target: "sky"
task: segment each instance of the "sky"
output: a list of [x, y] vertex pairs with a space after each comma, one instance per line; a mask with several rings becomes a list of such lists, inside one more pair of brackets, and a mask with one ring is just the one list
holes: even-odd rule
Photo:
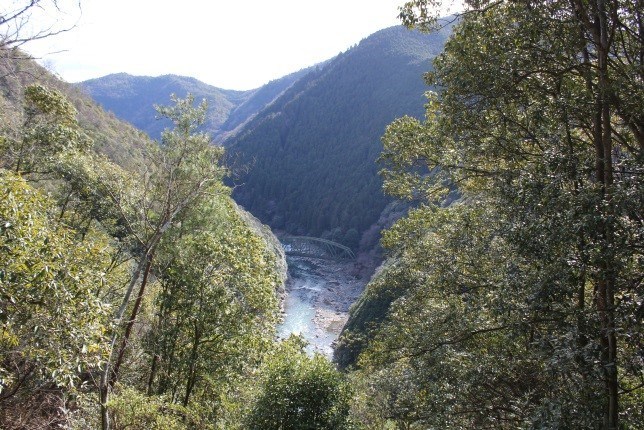
[[153, 0], [79, 0], [67, 0], [62, 0], [59, 11], [47, 11], [31, 20], [42, 25], [75, 26], [72, 31], [23, 46], [43, 64], [69, 82], [76, 82], [113, 73], [124, 72], [135, 75], [157, 76], [167, 74], [190, 76], [220, 88], [242, 90], [256, 88], [270, 81], [333, 57], [376, 31], [400, 23], [397, 19], [398, 8], [405, 0], [324, 0], [320, 1], [294, 0], [185, 0], [175, 1]]

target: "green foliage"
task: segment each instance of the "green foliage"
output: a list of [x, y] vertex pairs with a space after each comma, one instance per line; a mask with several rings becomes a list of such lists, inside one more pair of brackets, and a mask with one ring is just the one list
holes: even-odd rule
[[77, 113], [75, 108], [71, 104], [60, 92], [46, 88], [40, 85], [31, 85], [25, 89], [25, 98], [27, 102], [26, 111], [27, 117], [34, 117], [45, 114], [53, 117], [53, 121], [56, 125], [67, 126], [77, 126], [75, 117]]
[[4, 145], [7, 151], [3, 158], [6, 167], [17, 172], [28, 173], [51, 174], [55, 168], [56, 158], [66, 150], [87, 150], [91, 143], [80, 130], [76, 117], [76, 110], [60, 91], [49, 89], [41, 85], [30, 85], [25, 90], [25, 108], [24, 123], [19, 138], [4, 141]]
[[[527, 265], [501, 237], [502, 230], [498, 215], [483, 201], [477, 201], [477, 206], [457, 204], [442, 210], [420, 209], [389, 231], [389, 241], [415, 227], [429, 232], [421, 238], [406, 241], [397, 265], [389, 269], [395, 280], [404, 279], [408, 282], [401, 298], [391, 305], [385, 325], [379, 330], [360, 363], [368, 377], [367, 391], [375, 394], [365, 398], [381, 416], [402, 423], [415, 423], [436, 428], [450, 416], [446, 428], [521, 427], [531, 420], [533, 398], [528, 392], [556, 392], [558, 402], [574, 402], [582, 392], [570, 375], [579, 370], [576, 363], [558, 362], [550, 367], [540, 361], [556, 351], [548, 344], [551, 331], [576, 323], [571, 315], [569, 320], [534, 322], [539, 314], [525, 298], [538, 293], [536, 286], [524, 285], [517, 273]], [[592, 420], [593, 391], [586, 393], [583, 416]], [[525, 392], [525, 397], [515, 394]]]
[[345, 379], [322, 355], [306, 356], [301, 338], [292, 337], [282, 343], [268, 359], [262, 370], [260, 394], [249, 416], [246, 428], [267, 430], [278, 429], [332, 429], [337, 430], [351, 428], [348, 418], [350, 391]]
[[56, 162], [56, 177], [60, 180], [56, 181], [51, 193], [56, 200], [60, 209], [59, 216], [67, 225], [73, 228], [82, 235], [95, 223], [99, 223], [102, 229], [108, 234], [122, 241], [121, 247], [132, 240], [127, 238], [127, 229], [122, 214], [119, 209], [109, 198], [113, 191], [112, 186], [127, 184], [131, 193], [135, 193], [135, 189], [131, 184], [132, 175], [122, 169], [103, 156], [70, 150], [59, 156]]
[[[157, 108], [159, 114], [173, 122], [174, 129], [164, 131], [160, 145], [148, 148], [144, 155], [144, 168], [129, 178], [122, 175], [106, 175], [101, 188], [112, 207], [119, 216], [118, 220], [125, 228], [125, 233], [132, 242], [131, 252], [136, 262], [134, 269], [121, 299], [121, 303], [113, 318], [116, 328], [112, 333], [111, 346], [120, 339], [119, 346], [111, 352], [101, 372], [100, 395], [103, 429], [109, 428], [109, 398], [112, 388], [119, 378], [133, 332], [150, 280], [150, 274], [155, 274], [159, 247], [165, 239], [208, 199], [228, 193], [221, 181], [226, 170], [220, 165], [223, 148], [211, 145], [208, 135], [197, 132], [197, 128], [204, 122], [207, 107], [205, 101], [198, 107], [193, 106], [195, 100], [192, 96], [182, 99], [172, 96], [175, 105]], [[195, 381], [195, 351], [191, 351], [192, 358], [184, 402], [187, 406]], [[131, 308], [130, 300], [136, 289], [138, 293]], [[197, 277], [180, 282], [199, 282]], [[197, 349], [199, 343], [195, 341], [193, 349]], [[124, 318], [127, 311], [130, 318]]]
[[[152, 142], [145, 135], [128, 124], [118, 120], [111, 114], [104, 111], [84, 93], [69, 84], [62, 82], [33, 61], [22, 58], [14, 58], [11, 54], [0, 63], [0, 89], [0, 141], [4, 140], [7, 144], [11, 143], [11, 147], [3, 147], [0, 153], [0, 162], [4, 167], [14, 170], [7, 162], [14, 163], [24, 133], [23, 126], [26, 122], [27, 109], [25, 99], [25, 89], [31, 86], [40, 86], [53, 95], [62, 94], [77, 112], [76, 118], [84, 142], [94, 141], [92, 151], [103, 155], [120, 166], [133, 171], [141, 159], [141, 149]], [[0, 51], [0, 58], [5, 53]]]
[[51, 215], [52, 203], [38, 191], [27, 185], [22, 178], [3, 170], [0, 174], [0, 275], [0, 294], [2, 305], [0, 309], [0, 355], [3, 359], [0, 370], [1, 394], [8, 394], [25, 382], [21, 378], [33, 379], [35, 384], [52, 384], [72, 389], [78, 381], [80, 372], [94, 369], [105, 357], [105, 336], [108, 325], [107, 315], [110, 309], [95, 295], [102, 285], [120, 282], [119, 276], [110, 273], [111, 251], [107, 237], [93, 230], [82, 242], [77, 240], [73, 231], [59, 224]]
[[238, 391], [234, 384], [252, 368], [273, 340], [277, 311], [276, 293], [278, 282], [274, 257], [266, 242], [254, 234], [238, 212], [221, 180], [226, 170], [220, 164], [223, 148], [211, 145], [208, 135], [196, 131], [205, 119], [206, 105], [193, 106], [193, 98], [180, 99], [173, 97], [175, 104], [168, 107], [157, 107], [158, 113], [174, 122], [174, 129], [165, 131], [158, 147], [150, 147], [144, 154], [144, 170], [125, 176], [100, 159], [90, 160], [100, 173], [97, 177], [82, 164], [69, 164], [70, 177], [84, 180], [71, 182], [71, 190], [88, 202], [106, 200], [102, 223], [118, 236], [136, 263], [114, 316], [115, 328], [112, 333], [112, 344], [116, 346], [103, 368], [100, 387], [103, 422], [105, 427], [116, 418], [109, 418], [111, 390], [117, 380], [148, 394], [162, 396], [169, 407], [180, 404], [199, 422], [198, 427], [227, 425], [226, 420], [235, 413], [227, 410]]
[[[161, 115], [173, 121], [175, 128], [164, 132], [161, 145], [145, 148], [142, 170], [126, 175], [116, 169], [110, 169], [109, 163], [94, 163], [98, 167], [103, 167], [96, 189], [118, 217], [117, 222], [122, 226], [132, 242], [132, 253], [138, 262], [115, 318], [116, 322], [120, 323], [134, 288], [145, 270], [149, 271], [160, 241], [174, 225], [178, 225], [207, 197], [228, 192], [221, 182], [226, 170], [220, 164], [223, 148], [211, 145], [207, 135], [195, 131], [204, 120], [206, 105], [193, 107], [194, 99], [190, 96], [184, 100], [173, 97], [175, 106], [158, 108]], [[140, 288], [142, 297], [145, 289], [145, 281]], [[83, 170], [77, 168], [76, 172], [82, 174]]]
[[[108, 210], [105, 190], [95, 171], [99, 166], [121, 174], [118, 167], [89, 153], [90, 140], [86, 137], [76, 119], [76, 110], [61, 92], [32, 84], [25, 89], [25, 105], [22, 126], [3, 130], [3, 142], [7, 150], [1, 157], [2, 164], [15, 172], [2, 171], [2, 203], [0, 213], [2, 224], [0, 292], [2, 298], [1, 393], [2, 412], [0, 422], [9, 428], [19, 426], [34, 427], [65, 425], [69, 418], [69, 403], [86, 389], [109, 354], [108, 338], [113, 300], [128, 277], [129, 268], [118, 244], [106, 233], [114, 231], [116, 214]], [[59, 205], [44, 195], [44, 191], [57, 198]], [[35, 408], [34, 412], [26, 417], [23, 411]], [[41, 189], [27, 185], [27, 180]]]
[[355, 248], [358, 244], [352, 229], [360, 236], [377, 220], [390, 199], [383, 195], [375, 161], [382, 149], [379, 143], [379, 137], [387, 124], [398, 116], [406, 114], [420, 117], [423, 87], [422, 74], [429, 60], [440, 52], [449, 30], [430, 36], [408, 32], [403, 28], [390, 28], [374, 34], [355, 47], [299, 80], [271, 105], [250, 122], [241, 132], [226, 142], [229, 152], [237, 162], [247, 164], [251, 170], [239, 180], [242, 184], [234, 189], [235, 200], [272, 227], [297, 235], [309, 235], [327, 238]]
[[[390, 124], [383, 138], [384, 188], [397, 197], [419, 199], [424, 203], [386, 233], [382, 243], [390, 248], [395, 260], [375, 282], [398, 290], [398, 298], [389, 304], [384, 322], [372, 330], [357, 375], [363, 391], [355, 407], [364, 420], [411, 428], [638, 428], [642, 415], [634, 406], [641, 397], [642, 357], [635, 352], [642, 336], [641, 313], [633, 303], [641, 303], [642, 255], [641, 250], [642, 174], [642, 83], [631, 71], [640, 66], [641, 40], [634, 35], [641, 30], [630, 3], [545, 2], [468, 3], [473, 10], [464, 16], [427, 80], [443, 90], [439, 94], [429, 93], [425, 122], [405, 117]], [[440, 204], [447, 191], [446, 184], [456, 184], [465, 197], [461, 203], [445, 208]], [[409, 19], [429, 23], [421, 8], [431, 2], [408, 2]], [[602, 40], [587, 22], [612, 28], [616, 39]]]
[[372, 278], [359, 298], [351, 307], [348, 319], [341, 332], [334, 349], [334, 361], [342, 368], [347, 368], [355, 365], [359, 355], [368, 344], [372, 336], [372, 331], [377, 329], [386, 317], [391, 303], [406, 293], [414, 281], [413, 275], [407, 271], [405, 266], [390, 260]]
[[110, 401], [109, 408], [113, 411], [114, 427], [115, 430], [123, 430], [127, 429], [140, 430], [179, 430], [189, 428], [189, 411], [182, 407], [168, 402], [162, 397], [145, 395], [130, 387], [121, 387]]
[[237, 377], [256, 363], [273, 339], [277, 313], [276, 291], [279, 286], [272, 257], [263, 240], [251, 232], [241, 219], [229, 200], [214, 199], [201, 205], [191, 218], [187, 219], [164, 241], [160, 250], [158, 275], [161, 291], [157, 298], [157, 314], [154, 327], [147, 337], [152, 364], [150, 369], [148, 392], [171, 395], [172, 401], [203, 410], [203, 419], [215, 423], [221, 412], [218, 405], [220, 393]]
[[[26, 89], [23, 118], [2, 128], [2, 164], [17, 173], [0, 169], [0, 339], [0, 426], [8, 428], [49, 428], [73, 425], [84, 427], [95, 425], [99, 406], [103, 422], [121, 428], [229, 428], [239, 424], [248, 393], [237, 385], [248, 376], [272, 341], [277, 312], [278, 271], [271, 246], [253, 232], [239, 212], [222, 181], [226, 170], [220, 163], [224, 149], [211, 145], [208, 136], [197, 132], [206, 112], [206, 106], [193, 107], [193, 98], [175, 99], [175, 106], [158, 108], [160, 113], [174, 122], [176, 128], [164, 132], [161, 144], [148, 146], [131, 161], [138, 169], [127, 171], [92, 150], [72, 104], [59, 92], [38, 85]], [[112, 385], [122, 368], [123, 384], [110, 399]], [[95, 396], [97, 385], [101, 396], [94, 409], [86, 400], [88, 395]], [[162, 357], [162, 366], [150, 363]], [[147, 298], [146, 284], [153, 295]]]

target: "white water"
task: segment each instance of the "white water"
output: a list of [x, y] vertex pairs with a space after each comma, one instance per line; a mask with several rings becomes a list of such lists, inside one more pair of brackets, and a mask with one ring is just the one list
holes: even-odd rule
[[338, 335], [316, 324], [315, 317], [322, 293], [331, 288], [329, 280], [325, 278], [324, 270], [307, 259], [295, 257], [288, 257], [289, 270], [289, 281], [287, 285], [284, 307], [284, 321], [278, 327], [278, 334], [280, 338], [286, 338], [292, 334], [300, 334], [308, 343], [309, 352], [319, 352], [330, 358], [333, 353], [332, 345]]

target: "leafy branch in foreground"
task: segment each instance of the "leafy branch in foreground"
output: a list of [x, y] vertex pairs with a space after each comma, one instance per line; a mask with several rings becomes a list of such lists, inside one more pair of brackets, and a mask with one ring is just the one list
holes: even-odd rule
[[[180, 223], [196, 205], [206, 197], [226, 192], [222, 180], [225, 170], [220, 164], [223, 148], [211, 145], [207, 135], [196, 132], [196, 128], [204, 121], [206, 109], [205, 102], [195, 109], [193, 98], [179, 99], [173, 96], [174, 106], [158, 108], [160, 114], [172, 120], [175, 126], [174, 130], [165, 130], [159, 147], [149, 147], [139, 177], [125, 183], [117, 182], [105, 188], [109, 198], [120, 214], [128, 233], [136, 242], [136, 266], [114, 318], [115, 325], [124, 329], [122, 334], [116, 330], [112, 336], [110, 358], [105, 364], [101, 378], [101, 399], [103, 430], [110, 427], [107, 405], [111, 388], [118, 379], [126, 348], [144, 296], [158, 247], [170, 228]], [[128, 319], [123, 321], [132, 293], [138, 285], [138, 292]], [[118, 338], [122, 340], [116, 351], [114, 349]], [[112, 359], [114, 351], [117, 357]]]
[[[427, 81], [442, 91], [429, 94], [425, 122], [406, 117], [391, 124], [383, 137], [384, 189], [399, 197], [420, 199], [423, 204], [386, 233], [384, 242], [392, 250], [394, 262], [374, 284], [391, 283], [404, 288], [361, 359], [369, 389], [379, 391], [378, 406], [364, 409], [403, 425], [479, 428], [635, 428], [640, 421], [642, 359], [637, 347], [642, 338], [642, 177], [644, 90], [642, 86], [642, 24], [633, 2], [498, 2], [471, 2]], [[416, 1], [407, 3], [408, 24], [431, 24], [430, 2]], [[464, 197], [462, 203], [446, 209], [436, 205], [446, 190], [445, 184], [455, 184]], [[400, 402], [392, 378], [402, 375], [416, 395], [413, 403]]]

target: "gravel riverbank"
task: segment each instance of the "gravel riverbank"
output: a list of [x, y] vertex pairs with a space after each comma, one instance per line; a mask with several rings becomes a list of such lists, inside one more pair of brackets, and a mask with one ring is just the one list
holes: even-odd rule
[[354, 262], [320, 260], [303, 257], [288, 257], [289, 273], [286, 289], [287, 297], [284, 308], [284, 321], [278, 329], [280, 337], [286, 337], [291, 333], [299, 333], [309, 342], [311, 351], [317, 351], [331, 358], [333, 353], [333, 344], [347, 320], [350, 306], [358, 299], [368, 279], [359, 279], [356, 275], [357, 271]]

